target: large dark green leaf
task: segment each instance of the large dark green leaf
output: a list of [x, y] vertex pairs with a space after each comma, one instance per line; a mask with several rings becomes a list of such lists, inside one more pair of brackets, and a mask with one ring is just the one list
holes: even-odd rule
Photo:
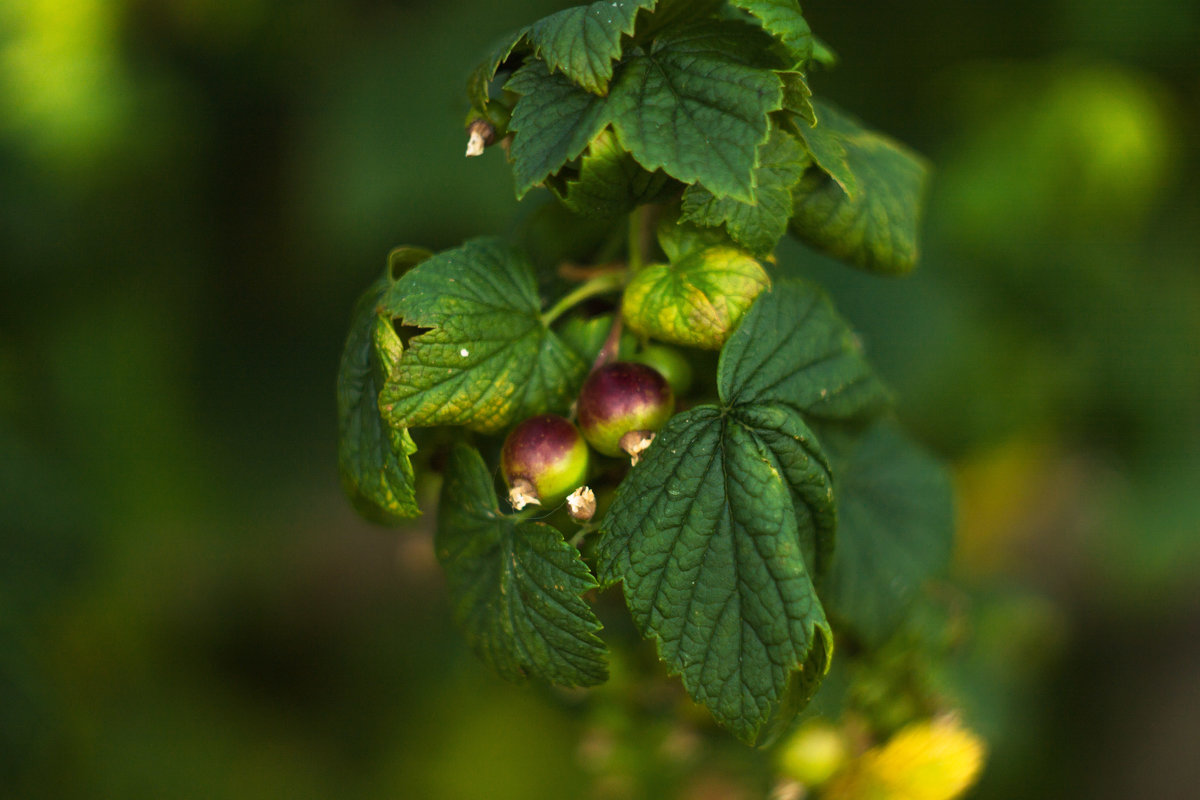
[[[788, 434], [760, 427], [773, 420], [754, 409], [727, 410], [704, 405], [673, 418], [621, 486], [605, 521], [597, 553], [602, 583], [623, 582], [626, 601], [641, 632], [656, 639], [660, 655], [673, 673], [679, 674], [692, 697], [708, 707], [718, 721], [747, 743], [757, 743], [795, 703], [791, 695], [802, 685], [807, 695], [829, 665], [809, 662], [811, 652], [832, 653], [832, 637], [801, 547], [796, 505], [783, 475], [802, 477], [810, 505], [800, 506], [807, 526], [832, 524], [832, 501], [825, 464], [813, 437], [796, 417]], [[786, 440], [791, 469], [782, 463], [774, 448]], [[814, 673], [797, 682], [792, 674], [805, 669]]]
[[415, 479], [410, 457], [417, 449], [406, 429], [389, 426], [381, 416], [377, 396], [388, 374], [400, 357], [400, 342], [387, 316], [378, 314], [377, 307], [389, 284], [385, 277], [371, 287], [357, 302], [352, 317], [350, 331], [342, 354], [337, 383], [337, 398], [339, 429], [338, 465], [343, 486], [348, 496], [361, 513], [379, 522], [390, 523], [419, 515], [415, 494]]
[[952, 488], [946, 470], [938, 461], [912, 442], [892, 421], [879, 421], [854, 438], [832, 435], [822, 438], [828, 443], [833, 461], [836, 493], [839, 505], [838, 544], [822, 593], [832, 616], [867, 644], [876, 647], [896, 631], [925, 581], [946, 569], [951, 552], [954, 523]]
[[892, 274], [911, 272], [918, 258], [918, 228], [928, 170], [923, 159], [892, 139], [862, 126], [858, 121], [825, 103], [815, 102], [818, 124], [813, 128], [799, 125], [820, 170], [811, 170], [795, 189], [791, 230], [798, 238], [836, 257], [867, 269]]
[[541, 60], [524, 65], [505, 86], [519, 95], [509, 127], [515, 132], [511, 153], [518, 197], [577, 157], [606, 125], [612, 125], [622, 146], [650, 173], [658, 169], [685, 183], [701, 182], [716, 195], [752, 200], [757, 147], [768, 138], [768, 115], [782, 106], [781, 81], [768, 58], [770, 39], [755, 28], [735, 22], [692, 24], [658, 37], [649, 48], [628, 53], [616, 69], [606, 98], [589, 93], [561, 73], [552, 73]]
[[728, 23], [700, 23], [662, 34], [648, 51], [628, 57], [612, 83], [608, 115], [623, 145], [649, 170], [660, 169], [684, 183], [703, 183], [713, 194], [750, 201], [753, 197], [753, 176], [757, 147], [768, 138], [768, 114], [782, 107], [782, 84], [764, 56], [770, 41], [750, 26]]
[[550, 332], [541, 319], [541, 306], [532, 269], [525, 257], [498, 239], [480, 238], [432, 257], [397, 280], [383, 299], [382, 310], [406, 326], [430, 329], [413, 338], [380, 393], [380, 408], [394, 426], [461, 425], [484, 432], [498, 432], [516, 419], [551, 410], [566, 410], [585, 369], [583, 361]]
[[730, 404], [769, 403], [786, 407], [808, 416], [825, 419], [849, 419], [879, 412], [888, 402], [888, 392], [866, 360], [856, 336], [834, 309], [825, 293], [813, 284], [799, 281], [782, 281], [772, 291], [761, 294], [722, 352], [718, 380], [722, 395]]
[[885, 396], [822, 293], [805, 283], [786, 281], [761, 294], [723, 349], [718, 370], [719, 406], [701, 406], [672, 418], [622, 483], [604, 520], [597, 552], [599, 575], [604, 584], [623, 583], [626, 600], [642, 634], [657, 640], [660, 654], [672, 672], [680, 674], [689, 693], [746, 742], [760, 742], [812, 694], [827, 668], [833, 642], [812, 582], [831, 560], [835, 524], [833, 484], [826, 457], [804, 418], [805, 414], [856, 417], [878, 407]]
[[441, 497], [435, 543], [436, 555], [445, 570], [455, 621], [464, 631], [473, 649], [503, 677], [514, 680], [529, 676], [568, 686], [591, 686], [607, 680], [606, 649], [597, 635], [602, 626], [581, 595], [597, 584], [575, 548], [553, 527], [502, 514], [490, 473], [478, 452], [460, 443], [451, 451]]

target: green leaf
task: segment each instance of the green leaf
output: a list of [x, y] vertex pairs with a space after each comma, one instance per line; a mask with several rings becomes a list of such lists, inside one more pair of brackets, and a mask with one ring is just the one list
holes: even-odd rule
[[[914, 269], [918, 255], [918, 226], [927, 176], [926, 164], [920, 157], [885, 135], [863, 128], [860, 123], [825, 103], [817, 103], [818, 125], [803, 132], [816, 161], [832, 178], [814, 170], [801, 181], [794, 194], [795, 213], [790, 228], [798, 238], [838, 258], [867, 269], [890, 274], [904, 274]], [[845, 153], [844, 164], [835, 155], [839, 144]], [[846, 177], [853, 175], [852, 185]]]
[[813, 54], [813, 38], [811, 30], [796, 0], [730, 0], [731, 5], [746, 11], [759, 21], [764, 30], [780, 40], [785, 46], [797, 65], [806, 63]]
[[383, 523], [392, 523], [419, 515], [415, 494], [415, 477], [410, 457], [417, 450], [406, 429], [390, 427], [382, 418], [378, 404], [378, 393], [388, 373], [400, 356], [400, 343], [388, 317], [379, 315], [375, 309], [389, 284], [385, 277], [366, 291], [355, 305], [349, 334], [341, 357], [337, 385], [339, 436], [338, 464], [343, 487], [356, 508], [367, 517]]
[[656, 237], [659, 245], [671, 263], [678, 263], [693, 254], [714, 247], [736, 248], [735, 244], [723, 228], [706, 228], [679, 221], [679, 206], [670, 205], [665, 207], [656, 227]]
[[830, 46], [819, 37], [813, 35], [813, 47], [812, 60], [817, 63], [827, 68], [835, 67], [839, 59], [837, 55]]
[[560, 73], [551, 73], [542, 61], [533, 61], [520, 68], [508, 81], [505, 88], [522, 96], [515, 104], [509, 126], [514, 135], [510, 151], [518, 200], [528, 191], [580, 155], [607, 124], [605, 100], [580, 88]]
[[954, 524], [952, 486], [943, 465], [915, 444], [890, 421], [878, 421], [854, 439], [823, 435], [833, 458], [836, 493], [839, 505], [838, 544], [822, 593], [832, 616], [846, 625], [868, 646], [879, 646], [896, 631], [925, 581], [946, 569], [951, 553]]
[[[627, 603], [641, 632], [656, 639], [660, 656], [696, 700], [706, 705], [718, 720], [746, 743], [758, 743], [794, 705], [789, 695], [799, 690], [807, 694], [827, 669], [833, 641], [798, 539], [799, 522], [791, 493], [781, 477], [785, 469], [760, 428], [768, 418], [752, 408], [728, 410], [703, 405], [673, 418], [622, 484], [604, 521], [597, 551], [600, 579], [606, 586], [622, 580]], [[807, 496], [824, 499], [818, 507], [804, 507], [805, 519], [830, 523], [832, 498], [822, 457], [810, 432], [793, 416], [794, 433], [806, 432], [799, 441], [788, 434], [795, 463], [806, 462], [808, 483], [823, 489]], [[804, 669], [815, 649], [827, 659], [807, 668], [814, 673], [797, 682], [792, 673]]]
[[578, 177], [567, 180], [561, 190], [554, 181], [549, 185], [563, 204], [576, 214], [609, 218], [627, 213], [637, 206], [655, 200], [671, 182], [662, 171], [647, 172], [621, 147], [614, 133], [606, 129], [593, 140], [583, 157]]
[[[841, 135], [832, 123], [823, 123], [816, 117], [816, 109], [813, 104], [821, 101], [810, 101], [811, 118], [807, 118], [805, 113], [794, 112], [809, 124], [797, 124], [796, 129], [805, 143], [813, 162], [839, 186], [850, 199], [858, 199], [858, 187], [856, 175], [849, 162], [847, 152]], [[797, 99], [793, 94], [789, 99], [793, 100]]]
[[761, 294], [722, 351], [718, 375], [719, 389], [730, 404], [773, 403], [812, 417], [831, 420], [851, 419], [882, 411], [889, 401], [888, 392], [865, 359], [861, 345], [847, 323], [836, 312], [823, 290], [805, 281], [780, 281], [771, 291]]
[[747, 203], [728, 197], [718, 198], [701, 185], [690, 185], [683, 194], [681, 220], [711, 227], [724, 225], [731, 238], [761, 258], [769, 255], [787, 230], [788, 222], [793, 213], [792, 188], [799, 180], [808, 164], [807, 151], [795, 138], [778, 129], [773, 129], [770, 140], [759, 148], [758, 165], [755, 174], [754, 202]]
[[502, 38], [491, 49], [487, 58], [476, 67], [468, 77], [467, 88], [468, 99], [471, 105], [471, 116], [489, 119], [493, 116], [488, 113], [488, 107], [491, 101], [490, 86], [500, 67], [518, 48], [524, 40], [526, 29], [521, 29]]
[[538, 60], [524, 65], [505, 86], [519, 95], [508, 129], [515, 132], [511, 154], [518, 198], [577, 157], [606, 126], [611, 124], [621, 144], [647, 171], [661, 170], [684, 183], [702, 182], [714, 193], [751, 201], [757, 147], [768, 138], [768, 115], [782, 106], [781, 81], [766, 54], [771, 40], [753, 27], [733, 22], [696, 24], [662, 34], [649, 49], [629, 53], [617, 68], [606, 98], [591, 94]]
[[529, 27], [528, 37], [551, 71], [560, 71], [578, 85], [595, 94], [604, 94], [613, 73], [612, 63], [622, 55], [622, 35], [632, 35], [638, 10], [653, 10], [657, 0], [602, 0], [563, 10], [540, 20]]
[[501, 675], [511, 681], [531, 676], [566, 686], [592, 686], [607, 680], [606, 649], [597, 635], [602, 625], [581, 595], [597, 585], [577, 549], [564, 541], [562, 534], [551, 526], [501, 514], [491, 475], [478, 451], [460, 443], [451, 450], [440, 502], [434, 550], [446, 573], [455, 622], [462, 628], [475, 652]]
[[604, 533], [597, 546], [598, 573], [603, 584], [623, 583], [626, 601], [642, 634], [657, 639], [660, 656], [695, 698], [745, 742], [759, 743], [781, 729], [789, 715], [812, 695], [828, 667], [833, 641], [812, 581], [831, 561], [835, 523], [833, 481], [825, 455], [802, 414], [854, 416], [878, 405], [884, 397], [882, 388], [866, 367], [844, 323], [837, 319], [822, 292], [802, 282], [786, 281], [761, 294], [722, 351], [718, 371], [719, 406], [701, 406], [672, 418], [619, 487], [601, 527]]
[[812, 105], [812, 91], [808, 84], [805, 74], [798, 71], [779, 71], [778, 74], [782, 82], [784, 95], [783, 109], [799, 117], [811, 127], [817, 124], [815, 111]]
[[715, 246], [691, 252], [677, 263], [648, 265], [639, 271], [627, 285], [621, 311], [631, 331], [666, 342], [714, 350], [722, 346], [756, 297], [769, 283], [769, 278], [759, 262], [744, 252], [732, 247]]
[[768, 137], [768, 114], [782, 107], [782, 87], [767, 58], [770, 41], [752, 27], [732, 22], [696, 24], [662, 34], [648, 50], [628, 56], [611, 84], [607, 114], [623, 145], [648, 170], [660, 169], [684, 183], [701, 182], [715, 194], [751, 201], [756, 150]]
[[383, 300], [382, 310], [407, 326], [430, 329], [411, 339], [380, 394], [380, 406], [386, 418], [397, 427], [459, 425], [494, 434], [517, 419], [551, 410], [563, 410], [569, 405], [586, 366], [544, 326], [532, 268], [525, 257], [496, 238], [478, 238], [428, 259], [395, 282]]

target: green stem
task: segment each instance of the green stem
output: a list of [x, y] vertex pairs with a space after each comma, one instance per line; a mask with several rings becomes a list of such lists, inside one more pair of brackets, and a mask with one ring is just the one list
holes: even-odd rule
[[642, 213], [640, 208], [632, 212], [629, 217], [628, 244], [628, 265], [631, 273], [635, 273], [641, 269], [643, 265], [641, 242]]
[[653, 245], [654, 231], [660, 207], [650, 204], [639, 207], [630, 213], [628, 235], [628, 263], [630, 274], [634, 274], [643, 267]]
[[582, 525], [578, 531], [569, 539], [569, 544], [574, 547], [579, 547], [585, 537], [596, 530], [597, 526], [591, 521]]
[[559, 300], [556, 304], [543, 314], [541, 318], [544, 325], [549, 326], [561, 315], [583, 301], [596, 295], [619, 290], [625, 282], [625, 275], [621, 273], [610, 273], [597, 276], [582, 284]]

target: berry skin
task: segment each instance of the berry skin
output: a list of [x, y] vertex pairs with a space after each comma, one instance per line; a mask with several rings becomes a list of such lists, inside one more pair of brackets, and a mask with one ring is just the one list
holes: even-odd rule
[[586, 380], [578, 397], [577, 410], [580, 428], [589, 443], [601, 454], [618, 457], [623, 452], [622, 439], [628, 434], [643, 434], [629, 438], [641, 440], [643, 449], [649, 438], [668, 421], [674, 409], [674, 397], [671, 387], [661, 373], [646, 365], [629, 362], [617, 362], [597, 369]]
[[529, 418], [515, 427], [506, 438], [501, 451], [501, 468], [504, 479], [511, 489], [510, 501], [518, 511], [528, 504], [538, 504], [554, 502], [564, 498], [585, 481], [588, 464], [588, 451], [586, 443], [575, 426], [561, 416], [547, 414]]

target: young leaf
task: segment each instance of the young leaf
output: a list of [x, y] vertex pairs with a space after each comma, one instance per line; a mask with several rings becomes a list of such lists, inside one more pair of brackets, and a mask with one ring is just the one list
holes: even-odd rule
[[339, 436], [338, 464], [343, 487], [356, 508], [366, 516], [386, 524], [420, 515], [415, 495], [415, 477], [410, 458], [417, 450], [407, 430], [390, 426], [381, 418], [377, 397], [387, 374], [400, 357], [400, 343], [388, 317], [379, 315], [376, 309], [389, 283], [385, 277], [364, 293], [355, 305], [349, 334], [341, 357], [337, 385]]
[[812, 103], [812, 91], [808, 84], [805, 74], [798, 71], [779, 71], [778, 74], [782, 82], [784, 95], [783, 109], [799, 117], [811, 127], [817, 125], [817, 119]]
[[768, 114], [782, 107], [782, 86], [766, 56], [770, 43], [759, 30], [733, 22], [696, 24], [662, 34], [647, 51], [630, 55], [623, 63], [610, 88], [607, 114], [623, 145], [649, 170], [661, 169], [684, 183], [701, 182], [717, 195], [728, 195], [750, 202], [753, 197], [756, 150], [768, 137]]
[[491, 101], [489, 88], [500, 67], [524, 41], [526, 30], [522, 29], [506, 36], [493, 46], [488, 57], [475, 68], [468, 77], [467, 88], [468, 99], [471, 105], [471, 116], [489, 118], [488, 107]]
[[812, 417], [827, 419], [848, 419], [880, 412], [889, 400], [887, 390], [866, 361], [861, 346], [846, 322], [837, 314], [825, 293], [815, 285], [799, 281], [784, 281], [758, 298], [722, 351], [717, 379], [722, 395], [730, 404], [773, 403]]
[[383, 299], [382, 310], [408, 326], [431, 329], [412, 338], [380, 393], [380, 406], [386, 418], [395, 426], [463, 425], [482, 432], [497, 432], [518, 418], [568, 407], [586, 365], [544, 325], [532, 268], [523, 255], [494, 238], [478, 238], [432, 257], [397, 280]]
[[832, 653], [832, 637], [801, 550], [798, 529], [832, 525], [832, 496], [823, 459], [813, 437], [798, 419], [789, 434], [794, 466], [805, 465], [806, 499], [813, 505], [797, 506], [781, 476], [785, 468], [758, 428], [766, 419], [750, 408], [729, 410], [703, 405], [673, 418], [622, 484], [606, 518], [597, 551], [601, 582], [610, 585], [621, 580], [632, 616], [643, 634], [657, 639], [659, 654], [673, 674], [680, 674], [688, 692], [745, 743], [758, 743], [782, 710], [792, 708], [791, 691], [808, 692], [828, 668], [828, 661], [808, 667], [814, 674], [796, 682], [792, 673], [805, 668], [813, 651]]
[[822, 437], [830, 447], [839, 506], [838, 545], [822, 593], [832, 616], [847, 625], [867, 646], [879, 646], [898, 628], [925, 580], [945, 570], [950, 558], [954, 525], [952, 487], [944, 466], [912, 442], [892, 421], [878, 421], [857, 437], [847, 440], [834, 436]]
[[553, 181], [550, 186], [563, 204], [576, 214], [609, 218], [627, 213], [638, 205], [654, 201], [672, 181], [661, 171], [647, 172], [621, 147], [614, 133], [606, 129], [593, 140], [582, 158], [579, 177], [565, 181], [565, 188], [559, 189]]
[[677, 263], [649, 265], [640, 270], [628, 284], [623, 298], [622, 313], [631, 330], [666, 342], [708, 349], [720, 349], [756, 297], [769, 283], [769, 278], [760, 263], [746, 253], [731, 247], [715, 246], [691, 252]]
[[828, 44], [819, 37], [814, 35], [813, 37], [812, 58], [813, 62], [820, 64], [827, 68], [832, 68], [836, 66], [839, 60], [838, 56]]
[[521, 96], [514, 107], [508, 129], [514, 133], [510, 152], [513, 168], [517, 198], [521, 199], [528, 191], [580, 155], [607, 124], [605, 99], [581, 89], [560, 73], [551, 73], [543, 61], [533, 61], [526, 64], [509, 79], [505, 88]]
[[[832, 178], [813, 171], [802, 180], [794, 194], [795, 213], [790, 230], [803, 241], [858, 266], [883, 273], [902, 274], [913, 270], [918, 256], [917, 234], [927, 172], [924, 161], [905, 147], [881, 134], [864, 128], [860, 123], [823, 102], [816, 105], [819, 122], [814, 129], [799, 125], [818, 163]], [[836, 144], [844, 150], [844, 165], [836, 156]], [[853, 186], [848, 186], [843, 172], [853, 174]], [[812, 137], [824, 127], [825, 133]]]
[[540, 20], [529, 27], [528, 37], [551, 71], [560, 71], [578, 85], [595, 94], [604, 94], [613, 73], [612, 62], [621, 57], [621, 36], [632, 34], [638, 10], [653, 10], [657, 0], [601, 0], [588, 4], [565, 9]]
[[802, 14], [797, 0], [730, 0], [731, 5], [746, 11], [759, 21], [764, 30], [780, 40], [794, 60], [795, 65], [802, 65], [811, 58], [813, 50], [813, 39], [810, 27]]
[[509, 681], [531, 676], [566, 686], [592, 686], [607, 680], [606, 649], [597, 635], [602, 625], [581, 595], [597, 584], [578, 553], [554, 527], [501, 514], [491, 475], [478, 452], [460, 443], [451, 450], [441, 497], [435, 543], [437, 557], [445, 570], [455, 619], [480, 657]]
[[735, 244], [723, 228], [706, 228], [679, 221], [679, 206], [665, 206], [656, 228], [656, 238], [659, 245], [671, 263], [678, 263], [693, 254], [714, 247], [736, 248]]
[[754, 202], [747, 203], [728, 197], [718, 198], [700, 184], [689, 186], [683, 194], [681, 220], [711, 227], [724, 225], [731, 238], [761, 258], [769, 255], [787, 230], [788, 222], [793, 213], [792, 188], [798, 182], [808, 163], [807, 151], [795, 138], [776, 128], [767, 142], [759, 148], [758, 165], [755, 174]]

